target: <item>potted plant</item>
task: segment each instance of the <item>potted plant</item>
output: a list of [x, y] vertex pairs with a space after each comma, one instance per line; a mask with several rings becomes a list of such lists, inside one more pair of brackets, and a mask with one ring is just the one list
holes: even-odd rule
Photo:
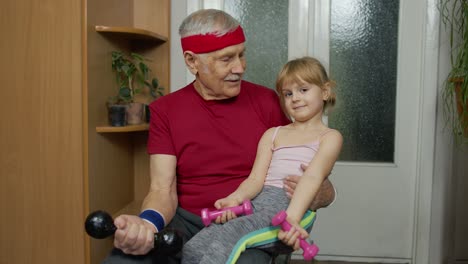
[[[146, 83], [147, 87], [149, 87], [150, 88], [149, 93], [152, 99], [153, 100], [157, 99], [162, 96], [164, 96], [164, 91], [165, 91], [164, 87], [160, 86], [157, 78], [153, 78], [151, 81], [151, 83]], [[146, 118], [145, 120], [148, 124], [150, 120], [150, 115], [149, 106], [147, 103], [145, 106], [145, 116]]]
[[131, 53], [127, 54], [121, 51], [112, 51], [112, 68], [116, 75], [116, 81], [118, 85], [118, 92], [116, 96], [110, 97], [108, 101], [109, 113], [110, 118], [114, 116], [113, 114], [115, 110], [121, 113], [123, 108], [125, 108], [126, 117], [126, 121], [112, 122], [111, 120], [111, 125], [120, 126], [127, 124], [138, 124], [143, 123], [144, 103], [135, 99], [138, 94], [144, 94], [154, 99], [155, 99], [163, 95], [164, 88], [159, 86], [158, 78], [153, 78], [149, 81], [149, 74], [151, 70], [145, 62], [148, 60], [138, 53]]
[[468, 82], [467, 78], [468, 68], [468, 0], [441, 0], [439, 8], [441, 15], [441, 19], [443, 24], [448, 31], [450, 39], [451, 65], [451, 69], [445, 81], [442, 91], [442, 97], [444, 105], [444, 114], [447, 124], [452, 130], [455, 139], [458, 144], [464, 144], [468, 143]]

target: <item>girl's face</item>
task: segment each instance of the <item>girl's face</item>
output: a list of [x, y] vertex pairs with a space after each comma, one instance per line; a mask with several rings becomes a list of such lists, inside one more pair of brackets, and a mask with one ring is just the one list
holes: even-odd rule
[[318, 86], [314, 84], [310, 84], [305, 82], [301, 83], [294, 83], [286, 83], [282, 89], [282, 97], [283, 95], [285, 109], [290, 116], [296, 121], [305, 121], [309, 120], [313, 118], [319, 118], [321, 120], [324, 103], [324, 101], [328, 95], [326, 89], [322, 89]]

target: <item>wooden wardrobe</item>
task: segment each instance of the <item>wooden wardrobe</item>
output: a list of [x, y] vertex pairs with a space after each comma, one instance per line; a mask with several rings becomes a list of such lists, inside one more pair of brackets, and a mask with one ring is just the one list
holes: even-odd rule
[[119, 128], [108, 127], [106, 104], [107, 98], [116, 94], [117, 88], [114, 75], [111, 68], [111, 50], [135, 51], [151, 59], [149, 63], [153, 73], [169, 93], [170, 29], [170, 0], [7, 0], [0, 3], [1, 50], [1, 91], [6, 97], [1, 104], [0, 193], [0, 264], [65, 263], [69, 264], [100, 263], [112, 246], [112, 239], [97, 240], [89, 238], [84, 231], [84, 221], [89, 212], [102, 208], [114, 215], [124, 212], [137, 213], [149, 182], [149, 158], [146, 152], [147, 125]]

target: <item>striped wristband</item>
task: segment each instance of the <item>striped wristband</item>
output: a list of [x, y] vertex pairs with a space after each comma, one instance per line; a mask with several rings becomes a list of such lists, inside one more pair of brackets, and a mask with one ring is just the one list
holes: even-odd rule
[[165, 222], [163, 217], [158, 211], [151, 209], [146, 209], [140, 213], [139, 217], [151, 224], [156, 228], [157, 232], [161, 231], [164, 227], [165, 226]]

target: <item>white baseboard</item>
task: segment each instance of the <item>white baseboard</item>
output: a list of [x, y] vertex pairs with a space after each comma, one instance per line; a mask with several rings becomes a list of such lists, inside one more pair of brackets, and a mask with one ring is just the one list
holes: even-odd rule
[[[377, 263], [400, 264], [411, 264], [411, 259], [391, 258], [368, 257], [345, 256], [341, 256], [321, 255], [320, 254], [315, 257], [316, 260], [323, 261], [337, 261], [352, 262]], [[303, 254], [299, 252], [292, 254], [292, 259], [296, 260], [300, 260], [303, 259], [302, 255]], [[468, 264], [468, 263], [462, 262], [460, 263], [453, 263], [456, 264]]]

